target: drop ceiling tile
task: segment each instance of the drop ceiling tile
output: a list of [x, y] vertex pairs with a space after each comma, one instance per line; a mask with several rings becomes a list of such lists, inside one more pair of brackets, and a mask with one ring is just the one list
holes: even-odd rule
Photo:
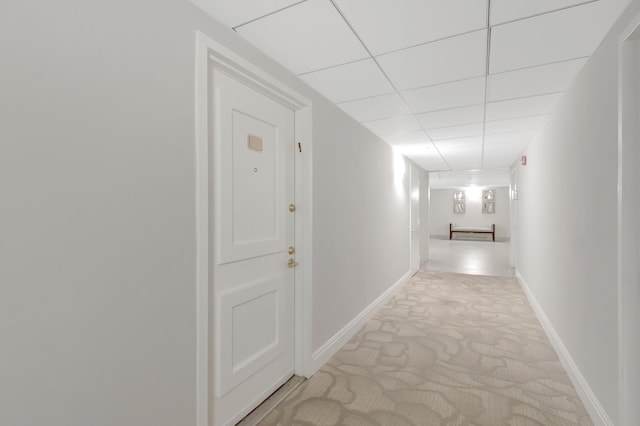
[[405, 134], [422, 130], [417, 120], [412, 114], [408, 116], [402, 116], [381, 120], [371, 121], [362, 123], [374, 133], [380, 136], [401, 134]]
[[425, 129], [430, 129], [462, 125], [482, 122], [484, 119], [484, 105], [473, 105], [467, 107], [455, 108], [420, 114], [416, 116]]
[[484, 102], [485, 88], [485, 77], [466, 80], [402, 92], [404, 98], [414, 113], [420, 113], [446, 109], [465, 106], [480, 104]]
[[380, 96], [359, 100], [346, 102], [338, 104], [339, 107], [357, 121], [368, 121], [389, 118], [396, 116], [407, 115], [411, 113], [398, 94], [391, 94], [389, 95]]
[[519, 147], [514, 146], [507, 148], [497, 150], [490, 148], [485, 148], [483, 159], [483, 168], [504, 168], [513, 166], [516, 161], [520, 158], [520, 154], [524, 151], [526, 145], [518, 146]]
[[563, 94], [550, 94], [504, 101], [487, 103], [486, 108], [486, 120], [491, 121], [513, 118], [532, 116], [550, 113]]
[[337, 5], [373, 54], [377, 55], [403, 48], [487, 27], [487, 0], [407, 0], [399, 1], [377, 0], [336, 0]]
[[431, 143], [411, 143], [394, 145], [394, 148], [403, 155], [415, 162], [419, 166], [425, 170], [430, 171], [448, 170], [448, 167], [440, 155], [435, 149]]
[[603, 0], [576, 7], [498, 26], [492, 29], [491, 48], [490, 72], [495, 73], [549, 63], [588, 56], [592, 54], [602, 39], [610, 24], [601, 18]]
[[449, 152], [458, 151], [462, 151], [476, 147], [481, 147], [483, 142], [482, 136], [476, 136], [472, 137], [456, 138], [438, 141], [437, 143], [433, 143], [440, 149], [445, 149]]
[[447, 127], [429, 130], [427, 133], [433, 141], [439, 140], [459, 138], [477, 136], [481, 136], [483, 133], [483, 123], [468, 124], [461, 126]]
[[536, 132], [535, 130], [528, 130], [526, 131], [514, 132], [495, 134], [485, 136], [484, 141], [485, 147], [489, 146], [496, 147], [507, 147], [515, 144], [519, 146], [523, 144], [527, 145], [534, 136], [535, 136]]
[[518, 132], [504, 134], [487, 136], [485, 139], [483, 162], [483, 167], [488, 168], [511, 167], [518, 159], [521, 153], [522, 153], [536, 132]]
[[494, 135], [487, 135], [484, 140], [484, 146], [483, 167], [488, 168], [511, 167], [517, 160], [535, 134], [535, 131], [526, 131], [522, 132], [505, 133]]
[[547, 115], [541, 115], [539, 116], [493, 121], [487, 121], [485, 125], [485, 134], [488, 135], [503, 133], [515, 132], [533, 130], [539, 129], [543, 124], [546, 119]]
[[240, 34], [257, 47], [296, 74], [300, 74], [367, 58], [368, 54], [358, 39], [330, 2], [325, 0], [308, 0], [281, 11], [241, 26], [237, 30]]
[[491, 24], [493, 25], [534, 16], [540, 14], [590, 2], [591, 0], [537, 0], [533, 1], [529, 0], [492, 0], [491, 5]]
[[509, 168], [500, 168], [489, 170], [485, 169], [481, 170], [471, 170], [459, 172], [446, 172], [430, 173], [430, 178], [429, 183], [431, 188], [461, 188], [473, 185], [479, 187], [502, 187], [509, 186], [510, 180], [510, 173]]
[[481, 30], [433, 42], [383, 55], [376, 58], [383, 69], [398, 90], [405, 90], [475, 77], [484, 76], [486, 71], [487, 30]]
[[418, 131], [412, 131], [404, 133], [400, 133], [385, 135], [381, 136], [381, 138], [388, 143], [393, 145], [404, 144], [427, 143], [431, 144], [431, 141], [423, 130]]
[[446, 163], [439, 157], [434, 156], [430, 157], [421, 156], [414, 154], [405, 155], [423, 169], [427, 171], [446, 171], [450, 170]]
[[439, 141], [434, 143], [444, 158], [446, 162], [450, 165], [453, 170], [471, 170], [481, 168], [482, 148], [482, 138], [464, 138], [460, 139]]
[[497, 74], [493, 74], [488, 77], [488, 102], [558, 92], [566, 91], [577, 74], [588, 60], [584, 58], [514, 71]]
[[389, 82], [372, 59], [367, 59], [302, 75], [301, 78], [311, 86], [333, 102], [337, 103], [346, 101], [359, 99], [392, 93], [395, 91]]
[[224, 0], [191, 0], [191, 1], [218, 21], [231, 28], [258, 18], [290, 6], [299, 2], [301, 0], [236, 0], [232, 1]]

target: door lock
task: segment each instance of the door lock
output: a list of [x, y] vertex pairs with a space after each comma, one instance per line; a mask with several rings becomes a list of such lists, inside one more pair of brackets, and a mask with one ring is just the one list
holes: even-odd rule
[[292, 246], [291, 245], [288, 249], [288, 253], [289, 255], [293, 255], [295, 252], [295, 248]]
[[289, 259], [287, 264], [288, 268], [293, 268], [297, 266], [299, 264], [293, 258], [289, 258]]

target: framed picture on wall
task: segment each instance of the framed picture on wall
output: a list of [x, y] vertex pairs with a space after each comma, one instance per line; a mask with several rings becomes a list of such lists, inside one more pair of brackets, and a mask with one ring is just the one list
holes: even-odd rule
[[455, 191], [453, 194], [453, 212], [456, 214], [464, 214], [465, 212], [465, 192], [463, 191]]
[[490, 214], [495, 213], [495, 194], [494, 190], [484, 190], [482, 194], [482, 214]]

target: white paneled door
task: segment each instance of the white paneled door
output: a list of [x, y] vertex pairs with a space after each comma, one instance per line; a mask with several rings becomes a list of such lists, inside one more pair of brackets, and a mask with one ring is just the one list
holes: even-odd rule
[[215, 385], [213, 405], [213, 422], [215, 426], [235, 424], [294, 374], [294, 269], [295, 265], [294, 230], [295, 203], [294, 198], [294, 111], [219, 71], [213, 71], [212, 114], [213, 147], [211, 160], [215, 174], [210, 177], [213, 190], [213, 252], [211, 261], [213, 277], [213, 381]]

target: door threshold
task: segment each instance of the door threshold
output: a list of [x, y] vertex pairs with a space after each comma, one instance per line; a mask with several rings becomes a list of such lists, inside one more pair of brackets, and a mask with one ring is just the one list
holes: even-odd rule
[[306, 379], [303, 377], [294, 375], [263, 402], [239, 422], [236, 426], [256, 426], [279, 404], [301, 385]]

